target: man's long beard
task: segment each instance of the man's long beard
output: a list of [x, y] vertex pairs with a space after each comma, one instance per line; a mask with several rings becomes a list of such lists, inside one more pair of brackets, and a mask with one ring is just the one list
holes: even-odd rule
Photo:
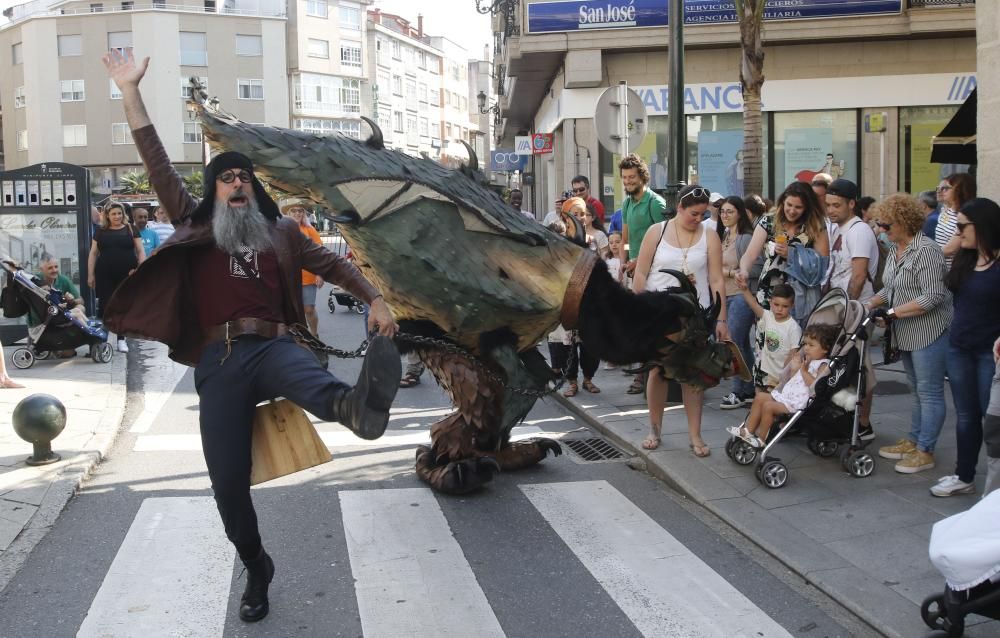
[[264, 251], [271, 247], [268, 222], [260, 211], [256, 201], [252, 197], [248, 197], [246, 205], [235, 209], [226, 202], [216, 202], [212, 219], [212, 227], [215, 240], [218, 246], [227, 253], [234, 254], [246, 247], [259, 251]]

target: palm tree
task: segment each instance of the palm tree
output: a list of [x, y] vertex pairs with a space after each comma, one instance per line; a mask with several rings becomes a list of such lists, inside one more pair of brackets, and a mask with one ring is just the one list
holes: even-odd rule
[[740, 76], [743, 98], [743, 121], [744, 139], [743, 150], [744, 172], [744, 194], [763, 194], [763, 132], [761, 106], [761, 91], [765, 79], [763, 71], [764, 55], [762, 36], [765, 0], [735, 0], [736, 13], [740, 28], [741, 48]]
[[147, 172], [137, 170], [128, 172], [122, 175], [119, 180], [121, 187], [121, 192], [125, 194], [147, 194], [152, 192], [152, 190]]
[[183, 182], [186, 189], [192, 196], [199, 199], [203, 197], [204, 186], [203, 173], [201, 170], [196, 170], [183, 178]]

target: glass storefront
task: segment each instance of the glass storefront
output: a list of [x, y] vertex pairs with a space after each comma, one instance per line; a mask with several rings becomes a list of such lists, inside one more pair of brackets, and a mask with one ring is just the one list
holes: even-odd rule
[[958, 110], [958, 106], [933, 106], [929, 107], [900, 107], [899, 112], [899, 190], [916, 194], [922, 191], [934, 190], [942, 178], [956, 172], [968, 172], [968, 165], [941, 164], [931, 163], [931, 138], [939, 133]]
[[774, 130], [773, 150], [774, 170], [774, 191], [779, 194], [786, 185], [794, 181], [810, 182], [816, 173], [829, 173], [834, 179], [842, 177], [858, 183], [858, 166], [859, 156], [857, 110], [779, 112], [773, 114]]

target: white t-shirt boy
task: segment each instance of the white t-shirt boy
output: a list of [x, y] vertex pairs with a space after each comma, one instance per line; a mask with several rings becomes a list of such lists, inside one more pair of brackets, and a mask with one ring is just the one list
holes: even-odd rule
[[756, 329], [757, 340], [756, 345], [756, 361], [753, 373], [755, 385], [759, 387], [772, 387], [777, 385], [789, 352], [798, 346], [802, 333], [801, 328], [791, 315], [781, 321], [777, 320], [771, 310], [765, 310], [763, 314], [758, 321]]

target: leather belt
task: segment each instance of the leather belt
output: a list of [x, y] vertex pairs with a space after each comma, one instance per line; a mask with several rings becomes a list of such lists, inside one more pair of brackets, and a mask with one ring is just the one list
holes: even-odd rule
[[572, 271], [562, 303], [560, 315], [560, 322], [565, 329], [572, 331], [576, 326], [583, 294], [592, 271], [598, 259], [596, 252], [589, 250], [584, 250]]
[[254, 335], [266, 338], [274, 338], [288, 333], [288, 327], [284, 324], [256, 318], [238, 318], [219, 325], [210, 327], [206, 332], [206, 343], [213, 343], [217, 341], [231, 341], [241, 336]]

